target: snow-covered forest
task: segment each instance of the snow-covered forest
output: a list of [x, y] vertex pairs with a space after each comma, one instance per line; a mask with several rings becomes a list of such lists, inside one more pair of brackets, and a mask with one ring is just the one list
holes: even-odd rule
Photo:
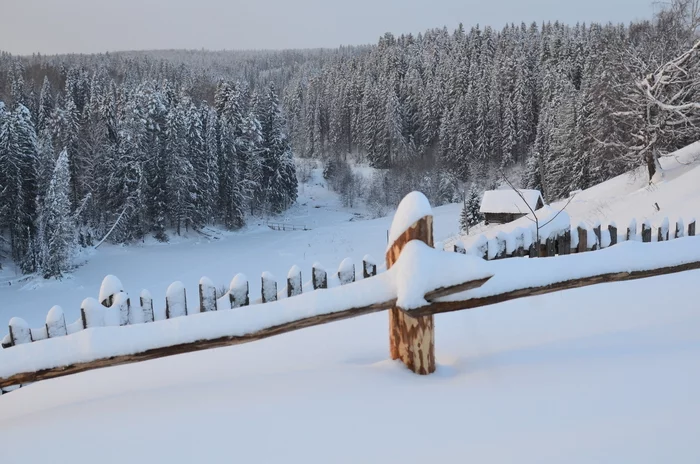
[[[462, 191], [493, 187], [506, 172], [517, 185], [540, 190], [549, 202], [643, 164], [653, 177], [659, 156], [698, 139], [699, 62], [694, 44], [699, 17], [697, 0], [674, 0], [649, 20], [628, 25], [555, 23], [509, 25], [498, 31], [490, 27], [427, 30], [416, 35], [384, 35], [376, 45], [323, 50], [238, 52], [168, 51], [21, 57], [0, 53], [0, 263], [12, 258], [24, 272], [41, 272], [45, 277], [58, 276], [67, 269], [73, 247], [95, 245], [102, 239], [124, 244], [151, 235], [166, 241], [169, 234], [213, 224], [233, 229], [243, 226], [248, 217], [281, 212], [296, 200], [297, 178], [294, 157], [324, 159], [326, 178], [351, 203], [356, 196], [389, 206], [413, 189], [421, 189], [435, 206], [462, 199]], [[360, 189], [347, 161], [367, 162], [377, 170], [365, 188]]]
[[253, 91], [245, 82], [208, 79], [198, 81], [192, 70], [145, 57], [125, 58], [118, 56], [31, 58], [15, 58], [5, 54], [0, 59], [7, 94], [0, 101], [0, 226], [0, 251], [7, 251], [26, 273], [40, 270], [46, 276], [59, 276], [67, 267], [73, 245], [90, 246], [105, 237], [120, 244], [151, 235], [167, 241], [167, 234], [215, 223], [230, 229], [242, 227], [248, 214], [281, 212], [295, 201], [297, 186], [295, 168], [277, 92], [272, 81]]

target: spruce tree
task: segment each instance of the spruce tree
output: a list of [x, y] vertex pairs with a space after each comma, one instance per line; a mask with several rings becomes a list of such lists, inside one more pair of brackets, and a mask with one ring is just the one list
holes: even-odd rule
[[467, 216], [467, 220], [470, 227], [477, 224], [483, 220], [483, 216], [480, 211], [481, 203], [481, 196], [479, 192], [474, 185], [470, 190], [466, 202]]
[[463, 202], [463, 206], [461, 210], [460, 217], [460, 230], [463, 232], [468, 233], [470, 224], [470, 220], [469, 211], [467, 206], [466, 197]]
[[60, 278], [69, 267], [74, 247], [75, 233], [75, 226], [71, 212], [69, 163], [67, 151], [64, 149], [58, 157], [48, 189], [42, 203], [39, 223], [40, 263], [42, 275], [46, 278]]

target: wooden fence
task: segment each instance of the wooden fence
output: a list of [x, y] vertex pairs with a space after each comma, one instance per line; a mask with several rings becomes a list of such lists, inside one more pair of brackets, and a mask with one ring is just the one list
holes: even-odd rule
[[273, 230], [280, 231], [307, 231], [312, 230], [305, 225], [292, 224], [267, 222], [267, 226]]
[[[156, 320], [153, 299], [148, 291], [141, 292], [137, 303], [132, 301], [117, 278], [109, 275], [103, 280], [98, 299], [88, 298], [81, 303], [79, 319], [69, 325], [60, 306], [51, 307], [43, 327], [32, 328], [21, 318], [11, 318], [0, 356], [0, 368], [5, 360], [13, 365], [0, 373], [0, 394], [33, 382], [95, 369], [248, 342], [308, 327], [389, 309], [390, 351], [392, 359], [399, 359], [416, 374], [431, 374], [435, 369], [433, 314], [488, 305], [504, 301], [605, 282], [629, 280], [700, 268], [700, 241], [685, 242], [692, 248], [678, 251], [657, 267], [643, 267], [630, 272], [628, 262], [608, 262], [606, 274], [596, 274], [587, 265], [587, 274], [534, 286], [515, 285], [485, 297], [464, 296], [461, 300], [449, 301], [444, 297], [480, 288], [495, 276], [491, 269], [502, 268], [501, 263], [487, 263], [461, 254], [475, 254], [488, 260], [521, 256], [554, 256], [600, 249], [614, 245], [620, 237], [613, 223], [604, 230], [598, 224], [590, 230], [585, 227], [561, 231], [536, 244], [524, 230], [479, 241], [468, 251], [462, 249], [456, 254], [433, 250], [433, 220], [425, 207], [415, 207], [416, 195], [415, 191], [400, 204], [393, 227], [400, 228], [387, 250], [385, 273], [368, 255], [362, 260], [362, 279], [356, 279], [356, 268], [350, 259], [343, 260], [337, 271], [330, 274], [319, 264], [313, 264], [309, 281], [304, 285], [301, 269], [294, 265], [290, 270], [283, 289], [278, 289], [278, 281], [268, 272], [262, 273], [260, 298], [251, 299], [249, 280], [241, 273], [234, 277], [226, 293], [220, 295], [210, 279], [204, 277], [199, 281], [198, 304], [189, 303], [184, 285], [176, 281], [167, 288], [165, 302], [165, 319], [184, 317], [193, 322], [189, 327], [209, 327], [217, 322], [227, 321], [226, 330], [238, 323], [237, 311], [223, 311], [258, 304], [239, 314], [244, 317], [252, 311], [274, 316], [261, 327], [257, 326], [224, 334], [196, 333], [196, 339], [177, 337], [182, 326]], [[142, 348], [134, 348], [134, 341], [127, 337], [117, 352], [73, 355], [72, 347], [82, 340], [68, 338], [73, 334], [88, 329], [96, 330], [92, 336], [98, 338], [103, 329], [115, 336], [114, 327], [148, 338]], [[36, 343], [65, 336], [67, 360], [32, 363], [32, 368], [20, 366], [27, 355], [44, 353]], [[424, 302], [415, 307], [400, 308], [401, 293], [417, 285], [414, 276], [424, 268], [431, 274], [445, 267], [458, 276], [438, 272], [440, 278], [420, 287]], [[671, 233], [666, 220], [656, 229], [655, 242], [695, 235], [695, 220], [686, 228], [680, 220]], [[639, 232], [634, 220], [624, 236], [624, 240], [652, 241], [652, 226], [645, 222]], [[524, 260], [521, 264], [541, 270], [547, 275], [556, 274], [557, 260]], [[179, 330], [153, 342], [150, 327], [158, 325], [165, 330]], [[577, 260], [588, 259], [587, 254], [569, 258], [568, 265], [577, 269]], [[282, 310], [292, 310], [292, 316], [277, 317]], [[199, 322], [186, 316], [200, 314]], [[13, 350], [22, 351], [15, 359]], [[407, 226], [407, 218], [414, 218], [411, 224]]]
[[461, 241], [453, 245], [453, 252], [475, 255], [487, 260], [521, 257], [550, 257], [605, 249], [622, 241], [661, 242], [683, 237], [696, 235], [696, 222], [693, 218], [686, 228], [682, 219], [677, 221], [674, 228], [670, 229], [668, 218], [664, 218], [659, 226], [653, 228], [649, 221], [642, 221], [639, 229], [635, 218], [631, 221], [624, 234], [620, 233], [615, 223], [610, 223], [604, 229], [598, 221], [593, 227], [582, 223], [557, 232], [547, 237], [538, 237], [532, 228], [519, 228], [509, 233], [500, 232], [493, 238], [489, 239], [483, 235], [479, 236], [468, 249]]
[[[83, 301], [80, 308], [80, 318], [72, 323], [67, 323], [61, 306], [52, 306], [47, 315], [45, 325], [37, 328], [31, 328], [23, 318], [13, 317], [9, 323], [9, 333], [3, 339], [1, 344], [3, 349], [8, 349], [14, 346], [72, 334], [88, 328], [118, 326], [155, 322], [153, 298], [148, 290], [141, 290], [137, 304], [133, 304], [119, 279], [109, 274], [104, 279], [100, 289], [99, 299], [88, 298]], [[224, 295], [219, 295], [216, 287], [208, 277], [202, 277], [199, 282], [198, 305], [189, 304], [185, 287], [181, 281], [174, 282], [167, 288], [165, 300], [165, 319], [169, 319], [224, 309], [233, 309], [251, 304], [249, 292], [250, 287], [247, 277], [243, 274], [237, 274], [231, 282], [228, 290]], [[285, 294], [280, 294], [276, 278], [270, 272], [263, 272], [261, 276], [261, 295], [253, 303], [262, 304], [274, 301], [281, 297], [292, 297], [302, 294], [305, 286], [307, 290], [327, 289], [329, 285], [329, 273], [320, 263], [315, 263], [310, 271], [312, 279], [303, 286], [301, 269], [295, 265], [290, 269], [285, 284]], [[337, 285], [346, 285], [356, 281], [355, 265], [350, 258], [346, 258], [331, 277]], [[380, 268], [369, 255], [365, 255], [362, 264], [362, 277], [367, 278], [375, 276]]]

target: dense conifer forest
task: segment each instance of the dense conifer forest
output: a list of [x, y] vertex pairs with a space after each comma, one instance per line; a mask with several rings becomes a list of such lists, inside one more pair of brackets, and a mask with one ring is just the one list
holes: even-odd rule
[[[698, 1], [674, 0], [649, 20], [625, 25], [603, 24], [510, 24], [498, 30], [485, 26], [434, 29], [415, 34], [385, 35], [374, 45], [312, 50], [208, 52], [179, 50], [111, 53], [95, 55], [20, 56], [0, 52], [0, 264], [12, 259], [24, 272], [56, 277], [68, 269], [76, 246], [91, 247], [103, 239], [124, 244], [152, 235], [164, 242], [171, 235], [215, 224], [232, 230], [244, 226], [248, 217], [281, 213], [296, 201], [298, 180], [308, 174], [308, 159], [323, 161], [324, 175], [348, 205], [361, 200], [378, 213], [393, 206], [408, 191], [420, 189], [437, 205], [462, 200], [466, 190], [473, 204], [480, 190], [498, 185], [506, 175], [517, 185], [540, 190], [549, 202], [644, 164], [650, 177], [657, 173], [657, 157], [698, 139], [700, 77], [697, 51]], [[370, 180], [354, 173], [351, 163], [366, 163], [376, 169]]]

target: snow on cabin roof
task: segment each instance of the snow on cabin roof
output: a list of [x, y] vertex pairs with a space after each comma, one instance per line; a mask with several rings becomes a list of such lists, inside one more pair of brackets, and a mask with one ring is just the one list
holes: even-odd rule
[[540, 191], [536, 190], [527, 190], [523, 189], [519, 190], [527, 203], [523, 202], [523, 200], [513, 189], [506, 189], [502, 190], [497, 190], [485, 191], [481, 204], [480, 213], [502, 213], [517, 214], [519, 213], [526, 214], [530, 212], [528, 205], [534, 210], [536, 210], [538, 201], [542, 199]]

